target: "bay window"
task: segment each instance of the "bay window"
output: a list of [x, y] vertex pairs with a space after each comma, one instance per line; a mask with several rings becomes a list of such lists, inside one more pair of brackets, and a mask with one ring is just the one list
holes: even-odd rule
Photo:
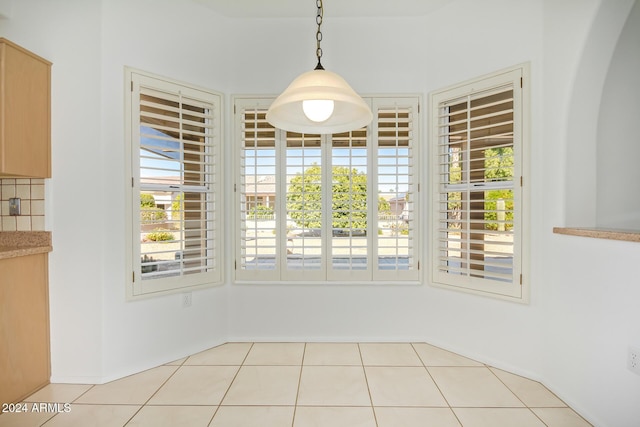
[[354, 131], [328, 135], [301, 134], [273, 128], [265, 119], [270, 99], [235, 98], [235, 130], [237, 149], [235, 199], [237, 223], [236, 281], [307, 282], [345, 283], [350, 282], [403, 282], [419, 280], [419, 200], [417, 143], [418, 139], [418, 97], [390, 98], [369, 98], [375, 115], [372, 125]]

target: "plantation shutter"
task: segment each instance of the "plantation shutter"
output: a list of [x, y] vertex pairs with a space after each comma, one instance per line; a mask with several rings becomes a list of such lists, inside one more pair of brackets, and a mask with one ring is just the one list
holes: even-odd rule
[[380, 280], [417, 280], [419, 276], [417, 237], [419, 230], [419, 218], [417, 210], [419, 202], [418, 179], [415, 166], [419, 155], [416, 144], [419, 140], [418, 129], [418, 102], [416, 98], [399, 98], [395, 99], [374, 99], [374, 127], [373, 132], [377, 148], [375, 154], [376, 167], [373, 175], [376, 179], [374, 196], [378, 205], [375, 231], [375, 250], [377, 254], [374, 266], [374, 277]]
[[435, 131], [437, 144], [436, 190], [434, 232], [435, 239], [434, 282], [513, 297], [521, 297], [520, 275], [521, 215], [521, 146], [522, 142], [521, 73], [519, 69], [511, 72], [433, 96], [433, 107], [437, 114]]
[[372, 219], [376, 217], [370, 208], [376, 205], [371, 200], [370, 178], [371, 150], [366, 128], [332, 135], [328, 142], [331, 165], [329, 171], [330, 185], [326, 186], [329, 191], [327, 198], [331, 211], [326, 229], [331, 231], [329, 238], [330, 259], [326, 279], [338, 281], [359, 280], [371, 280], [372, 260], [371, 236], [376, 234]]
[[280, 181], [276, 172], [276, 130], [265, 119], [269, 103], [247, 102], [236, 104], [238, 121], [237, 131], [240, 136], [239, 183], [236, 192], [236, 204], [239, 208], [239, 235], [236, 274], [239, 279], [254, 280], [275, 280], [280, 278], [280, 264], [279, 231], [276, 222], [279, 217], [277, 207], [280, 200], [278, 188]]
[[149, 76], [133, 73], [132, 78], [132, 194], [134, 242], [141, 242], [134, 246], [134, 295], [161, 292], [183, 288], [220, 282], [220, 263], [218, 201], [220, 184], [218, 171], [220, 143], [220, 99], [219, 95]]
[[370, 126], [352, 131], [330, 135], [303, 134], [275, 129], [265, 121], [265, 116], [270, 101], [241, 98], [235, 99], [236, 125], [238, 139], [236, 203], [238, 218], [235, 276], [237, 281], [330, 282], [336, 283], [382, 281], [415, 281], [419, 279], [418, 220], [419, 193], [416, 174], [418, 97], [396, 98], [381, 97], [370, 100], [379, 113]]
[[323, 224], [325, 216], [323, 206], [326, 195], [322, 193], [326, 182], [326, 175], [323, 164], [322, 136], [318, 135], [283, 132], [286, 136], [284, 152], [284, 165], [283, 172], [285, 184], [283, 191], [284, 197], [280, 206], [281, 212], [286, 212], [280, 223], [286, 233], [286, 257], [282, 257], [283, 280], [326, 280], [326, 261], [323, 241], [329, 231]]

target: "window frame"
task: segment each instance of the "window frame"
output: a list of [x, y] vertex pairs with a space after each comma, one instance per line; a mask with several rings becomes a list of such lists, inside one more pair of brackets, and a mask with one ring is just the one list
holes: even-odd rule
[[[429, 93], [429, 137], [431, 193], [429, 211], [430, 283], [433, 286], [527, 304], [530, 296], [529, 252], [529, 196], [528, 179], [530, 111], [530, 80], [529, 63], [523, 63]], [[446, 271], [442, 271], [440, 262], [443, 250], [449, 250], [439, 244], [442, 238], [441, 215], [442, 196], [455, 190], [456, 186], [469, 189], [473, 185], [470, 177], [460, 184], [443, 185], [441, 175], [448, 172], [442, 164], [440, 148], [441, 141], [439, 116], [443, 105], [465, 97], [471, 98], [507, 85], [513, 85], [513, 164], [514, 170], [512, 178], [513, 204], [513, 241], [511, 281], [503, 282], [475, 276], [471, 267], [467, 268], [468, 275], [450, 274]], [[507, 184], [485, 182], [477, 192], [506, 188]]]
[[[243, 176], [242, 171], [242, 155], [244, 141], [242, 119], [245, 108], [254, 108], [266, 111], [275, 98], [258, 96], [233, 95], [232, 100], [235, 115], [234, 122], [234, 209], [235, 230], [233, 242], [235, 257], [233, 282], [237, 284], [254, 284], [258, 283], [281, 284], [297, 284], [350, 285], [365, 284], [388, 285], [417, 285], [422, 283], [423, 268], [421, 266], [422, 245], [420, 212], [422, 207], [420, 199], [420, 185], [424, 161], [420, 154], [421, 136], [420, 130], [421, 116], [420, 109], [421, 99], [420, 95], [408, 95], [363, 97], [374, 108], [374, 119], [372, 124], [366, 127], [367, 153], [366, 173], [368, 177], [376, 166], [377, 142], [373, 145], [374, 134], [378, 132], [377, 107], [406, 103], [411, 110], [411, 125], [408, 149], [411, 153], [411, 166], [413, 177], [411, 190], [415, 197], [411, 220], [411, 238], [412, 246], [408, 249], [413, 263], [407, 271], [398, 270], [384, 271], [377, 268], [379, 256], [372, 250], [377, 235], [367, 239], [367, 271], [354, 270], [339, 271], [330, 265], [335, 261], [332, 254], [331, 237], [324, 237], [322, 249], [327, 266], [321, 277], [314, 277], [313, 273], [297, 272], [283, 273], [288, 258], [282, 255], [282, 242], [286, 238], [278, 237], [275, 244], [281, 250], [276, 255], [276, 268], [272, 270], [242, 270], [242, 225], [241, 212]], [[321, 135], [321, 148], [323, 159], [331, 159], [332, 139], [335, 135]], [[286, 175], [283, 164], [286, 160], [285, 150], [281, 149], [275, 156], [280, 165], [276, 173]], [[287, 185], [286, 180], [281, 178], [275, 184], [281, 199], [286, 197]], [[367, 220], [370, 225], [373, 218], [375, 225], [368, 226], [369, 230], [378, 226], [377, 210], [367, 209]], [[335, 165], [326, 164], [321, 169], [324, 182], [331, 180], [331, 171]], [[378, 183], [374, 182], [367, 189], [368, 200], [373, 201]], [[275, 140], [287, 142], [286, 131], [275, 129]], [[278, 230], [286, 229], [287, 217], [276, 217]], [[325, 186], [322, 190], [322, 197], [331, 198], [331, 186]], [[332, 220], [324, 212], [324, 226], [332, 227]], [[402, 278], [398, 279], [398, 273], [405, 273]], [[283, 200], [275, 203], [282, 206]]]
[[[223, 94], [184, 82], [125, 66], [125, 141], [126, 235], [125, 240], [126, 272], [126, 300], [133, 300], [188, 291], [220, 285], [223, 278], [222, 244], [223, 204], [226, 196], [222, 192], [223, 166], [222, 162], [223, 108]], [[141, 182], [141, 172], [142, 166], [140, 153], [142, 148], [141, 127], [141, 94], [145, 92], [166, 93], [166, 98], [157, 98], [168, 102], [171, 96], [189, 99], [185, 107], [203, 106], [202, 125], [198, 125], [204, 130], [204, 143], [189, 143], [194, 146], [203, 145], [200, 154], [185, 146], [189, 140], [187, 136], [178, 136], [178, 158], [173, 160], [179, 163], [183, 178], [175, 185], [156, 183], [146, 184]], [[195, 249], [188, 249], [186, 245], [180, 252], [178, 274], [169, 274], [143, 279], [141, 255], [141, 209], [140, 196], [142, 191], [169, 191], [182, 193], [183, 204], [188, 204], [185, 194], [200, 195], [198, 200], [193, 199], [190, 203], [199, 205], [194, 215], [199, 215], [195, 220], [201, 224], [197, 230], [184, 224], [195, 221], [183, 218], [192, 208], [181, 208], [178, 231], [183, 246], [195, 240], [185, 236], [193, 229], [200, 236], [194, 239], [203, 242]], [[189, 272], [187, 251], [195, 251], [205, 255], [199, 255], [195, 273]], [[180, 133], [189, 134], [187, 119], [180, 119]], [[205, 161], [188, 173], [187, 163], [200, 162]], [[191, 109], [179, 107], [175, 114], [191, 114]], [[185, 154], [198, 157], [187, 161]], [[203, 183], [193, 183], [197, 179]]]

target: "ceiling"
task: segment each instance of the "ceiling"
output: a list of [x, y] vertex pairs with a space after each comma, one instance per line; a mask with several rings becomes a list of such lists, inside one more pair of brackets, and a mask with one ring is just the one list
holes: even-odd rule
[[[402, 17], [426, 15], [433, 11], [455, 0], [323, 0], [324, 15], [334, 17]], [[316, 2], [312, 0], [192, 0], [208, 7], [222, 15], [234, 18], [290, 18], [313, 17], [316, 12]]]

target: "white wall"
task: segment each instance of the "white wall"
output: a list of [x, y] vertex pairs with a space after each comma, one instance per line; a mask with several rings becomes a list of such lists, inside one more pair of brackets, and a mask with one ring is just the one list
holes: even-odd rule
[[[200, 85], [226, 93], [277, 94], [298, 74], [315, 67], [313, 19], [239, 20], [223, 18], [193, 2], [162, 0], [26, 0], [2, 1], [0, 15], [10, 9], [10, 19], [0, 18], [0, 33], [53, 62], [53, 176], [47, 188], [47, 228], [53, 231], [54, 245], [50, 265], [52, 359], [53, 381], [101, 382], [172, 360], [227, 340], [424, 340], [542, 381], [598, 426], [629, 426], [639, 418], [640, 378], [625, 369], [627, 345], [640, 346], [640, 311], [632, 305], [640, 299], [640, 289], [634, 267], [640, 256], [638, 244], [553, 235], [552, 226], [579, 225], [595, 220], [595, 204], [585, 195], [594, 193], [596, 178], [586, 175], [587, 190], [573, 178], [587, 169], [595, 170], [597, 122], [601, 96], [609, 64], [632, 1], [568, 0], [488, 1], [457, 0], [425, 17], [401, 18], [334, 19], [325, 14], [323, 65], [341, 74], [361, 93], [418, 92], [425, 97], [431, 90], [526, 61], [531, 61], [532, 76], [531, 183], [531, 304], [521, 305], [425, 286], [227, 286], [195, 292], [191, 309], [180, 308], [180, 294], [125, 303], [124, 214], [123, 66], [127, 65]], [[233, 253], [228, 226], [226, 253]], [[230, 189], [231, 171], [226, 169], [226, 187]], [[421, 142], [426, 145], [426, 119]], [[231, 150], [226, 150], [227, 164], [231, 162]], [[231, 219], [231, 201], [225, 207]]]
[[225, 88], [224, 20], [193, 2], [135, 0], [64, 0], [53, 2], [45, 0], [20, 0], [8, 5], [11, 9], [10, 19], [0, 19], [0, 34], [53, 62], [52, 81], [52, 177], [47, 187], [47, 229], [52, 231], [54, 249], [50, 256], [50, 297], [52, 382], [102, 382], [165, 363], [224, 342], [227, 328], [226, 291], [224, 287], [193, 292], [193, 306], [182, 309], [180, 295], [164, 296], [136, 302], [126, 302], [124, 283], [127, 274], [124, 256], [125, 187], [124, 176], [124, 65], [131, 66], [216, 90]]
[[102, 109], [101, 156], [103, 164], [102, 185], [105, 197], [102, 238], [105, 251], [104, 264], [110, 267], [104, 274], [103, 299], [103, 351], [105, 376], [109, 378], [117, 377], [191, 354], [226, 341], [226, 289], [222, 287], [192, 292], [192, 307], [182, 308], [180, 294], [132, 302], [125, 302], [123, 280], [129, 272], [124, 269], [124, 229], [125, 153], [123, 148], [124, 122], [123, 82], [125, 65], [223, 92], [226, 84], [225, 51], [223, 42], [226, 32], [224, 21], [195, 3], [151, 0], [109, 0], [102, 2]]
[[[552, 235], [552, 226], [596, 226], [595, 194], [599, 179], [596, 174], [598, 148], [615, 147], [617, 143], [606, 138], [597, 140], [600, 133], [598, 118], [610, 114], [601, 98], [605, 99], [610, 95], [603, 92], [611, 59], [633, 1], [599, 2], [568, 1], [558, 2], [550, 0], [545, 3], [545, 76], [542, 150], [545, 154], [537, 170], [542, 175], [540, 192], [549, 200], [543, 203], [542, 196], [537, 211], [539, 218], [540, 247], [544, 250], [537, 268], [544, 303], [543, 336], [544, 365], [540, 375], [547, 385], [597, 426], [637, 426], [640, 419], [640, 377], [625, 369], [628, 346], [640, 346], [640, 311], [637, 306], [640, 296], [637, 265], [640, 254], [640, 246], [635, 243]], [[621, 137], [637, 141], [637, 135], [620, 130]], [[620, 178], [632, 179], [634, 171], [621, 171]], [[597, 190], [611, 191], [610, 183]], [[637, 38], [631, 51], [637, 56]], [[562, 156], [548, 155], [557, 149]]]
[[[535, 294], [531, 307], [441, 290], [426, 286], [349, 286], [294, 286], [237, 286], [230, 289], [230, 338], [236, 340], [261, 339], [308, 340], [425, 340], [531, 374], [538, 371], [537, 342], [539, 314], [533, 309], [538, 303]], [[426, 93], [441, 87], [530, 60], [534, 71], [541, 68], [542, 9], [537, 2], [485, 1], [481, 2], [459, 0], [425, 17], [386, 19], [335, 19], [325, 12], [323, 30], [323, 64], [326, 69], [341, 73], [360, 93], [419, 93], [423, 95], [422, 155], [426, 155]], [[265, 93], [278, 93], [298, 74], [313, 68], [315, 48], [313, 20], [284, 20], [274, 25], [272, 21], [255, 20], [233, 22], [240, 38], [234, 40], [234, 51], [255, 53], [233, 58], [235, 69], [232, 84], [234, 90]], [[259, 70], [263, 78], [256, 82], [252, 63], [266, 64]], [[254, 43], [258, 38], [268, 41], [257, 51]], [[426, 249], [427, 224], [424, 216], [424, 241]], [[541, 81], [537, 77], [533, 87], [539, 87]], [[423, 175], [423, 189], [429, 188]], [[422, 198], [427, 199], [427, 191], [423, 190]], [[421, 265], [426, 266], [427, 260], [425, 256]]]
[[100, 203], [100, 186], [90, 185], [101, 179], [101, 166], [94, 165], [100, 150], [100, 113], [102, 109], [100, 98], [100, 2], [68, 1], [58, 3], [43, 0], [13, 1], [10, 19], [0, 20], [0, 34], [53, 62], [52, 73], [52, 179], [48, 182], [46, 198], [47, 229], [52, 231], [54, 251], [50, 256], [51, 343], [53, 375], [73, 380], [99, 381], [102, 374], [102, 296], [104, 265], [100, 223], [102, 215], [101, 206], [87, 207], [88, 200]]
[[[572, 90], [567, 119], [568, 129], [572, 130], [566, 134], [566, 166], [570, 173], [566, 173], [566, 221], [574, 227], [590, 227], [596, 225], [597, 205], [597, 145], [598, 119], [602, 97], [603, 87], [618, 38], [633, 0], [603, 1], [594, 16], [585, 39], [579, 45], [580, 60], [573, 79], [568, 87]], [[571, 38], [572, 34], [566, 30], [563, 35], [558, 37], [558, 42], [563, 43], [563, 37]], [[576, 2], [574, 9], [579, 13], [583, 8], [583, 2]], [[557, 47], [550, 43], [548, 51], [554, 51]], [[548, 4], [549, 9], [563, 9]], [[569, 4], [574, 0], [567, 0]]]
[[640, 6], [637, 2], [629, 16], [616, 46], [603, 89], [601, 108], [599, 112], [597, 140], [597, 197], [596, 222], [599, 227], [618, 228], [640, 230], [640, 168], [637, 163], [640, 158], [640, 140], [637, 136], [640, 132], [638, 120], [640, 115], [640, 57]]
[[[425, 94], [444, 86], [525, 61], [531, 61], [532, 112], [530, 179], [531, 304], [524, 306], [428, 287], [370, 287], [237, 286], [230, 288], [230, 340], [424, 340], [504, 368], [540, 379], [590, 420], [600, 426], [631, 426], [640, 416], [637, 409], [639, 378], [625, 369], [626, 347], [639, 341], [638, 311], [629, 301], [640, 301], [633, 266], [640, 249], [635, 243], [591, 241], [552, 234], [553, 226], [595, 224], [595, 138], [602, 88], [616, 42], [633, 1], [606, 2], [577, 0], [519, 2], [458, 0], [427, 17], [406, 19], [324, 19], [323, 65], [342, 74], [360, 93], [417, 92]], [[298, 21], [268, 22], [254, 21], [233, 23], [239, 34], [234, 51], [248, 52], [257, 37], [269, 40], [260, 51], [233, 60], [232, 90], [253, 93], [278, 93], [292, 78], [313, 66], [313, 49], [305, 42], [313, 33]], [[250, 65], [253, 60], [263, 65], [259, 82]]]

